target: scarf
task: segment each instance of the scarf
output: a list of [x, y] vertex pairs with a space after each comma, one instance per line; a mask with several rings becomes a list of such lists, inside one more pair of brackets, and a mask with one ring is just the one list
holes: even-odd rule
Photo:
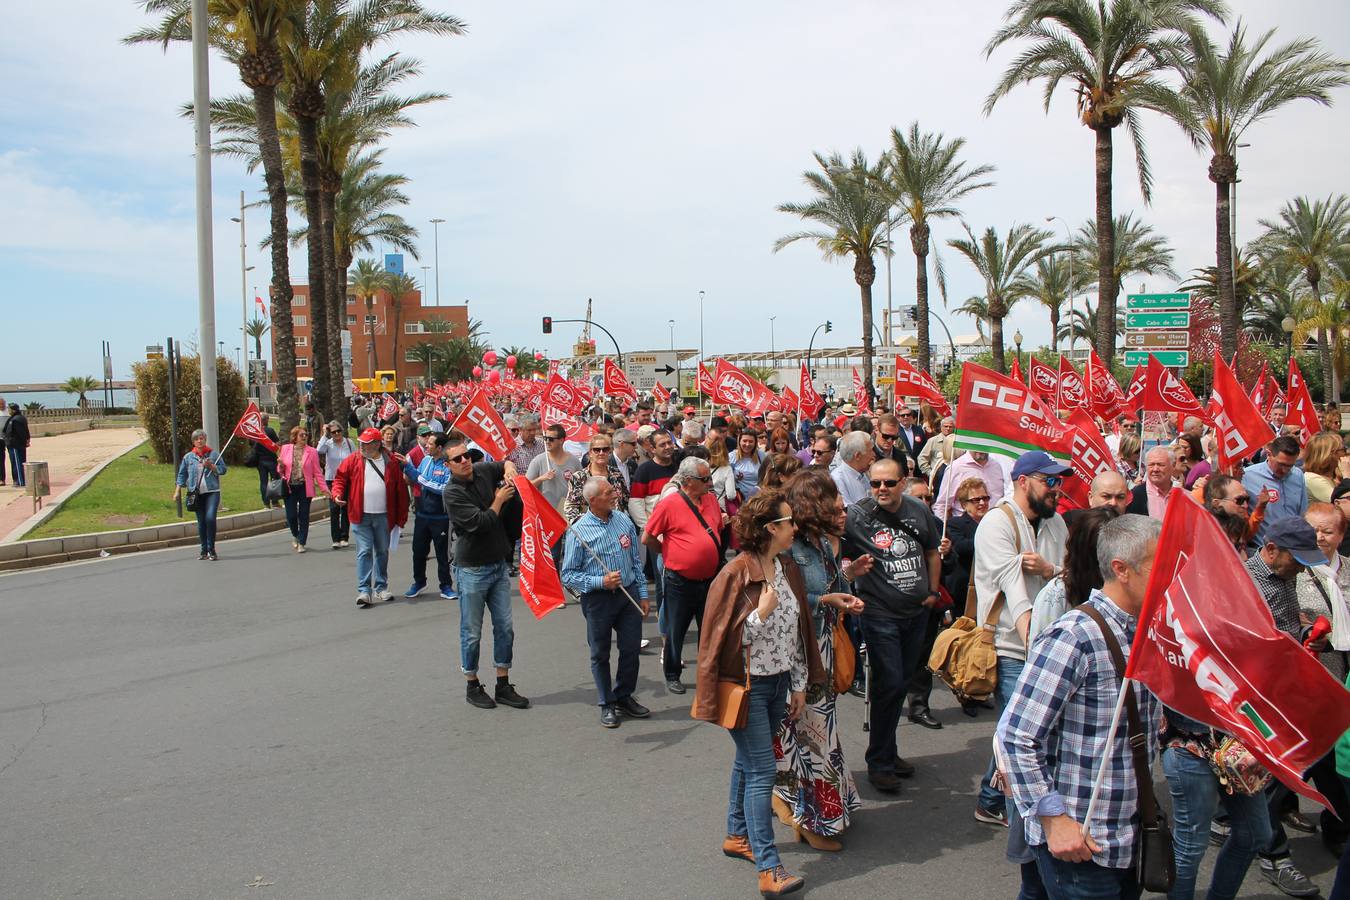
[[209, 446], [204, 446], [200, 448], [194, 447], [192, 452], [200, 457], [205, 458], [214, 452]]
[[1310, 574], [1318, 580], [1326, 590], [1332, 614], [1332, 631], [1330, 635], [1330, 644], [1333, 649], [1344, 652], [1350, 650], [1350, 611], [1347, 607], [1345, 598], [1337, 581], [1336, 573], [1328, 566], [1314, 566]]

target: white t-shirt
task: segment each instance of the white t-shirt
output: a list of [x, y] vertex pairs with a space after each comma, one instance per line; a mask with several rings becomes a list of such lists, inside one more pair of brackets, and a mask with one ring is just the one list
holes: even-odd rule
[[385, 471], [385, 466], [394, 464], [389, 460], [383, 460], [378, 463], [374, 460], [368, 458], [364, 458], [363, 510], [363, 514], [383, 514], [387, 512], [387, 501], [386, 484], [380, 473]]

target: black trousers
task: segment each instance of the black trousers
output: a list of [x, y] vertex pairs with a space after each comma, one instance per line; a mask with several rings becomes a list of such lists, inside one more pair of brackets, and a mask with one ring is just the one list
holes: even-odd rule
[[333, 481], [328, 483], [329, 493], [328, 504], [331, 539], [333, 543], [350, 540], [350, 523], [346, 504], [340, 505], [333, 501], [332, 496]]
[[943, 624], [943, 614], [936, 610], [930, 610], [923, 644], [919, 652], [917, 667], [909, 681], [908, 700], [911, 709], [925, 709], [929, 707], [933, 676], [927, 665], [936, 638]]
[[667, 567], [664, 571], [664, 614], [666, 626], [663, 671], [667, 680], [676, 680], [680, 678], [682, 667], [681, 658], [682, 650], [691, 622], [697, 621], [700, 631], [708, 589], [712, 580], [697, 580], [689, 579]]
[[449, 519], [437, 519], [419, 515], [415, 517], [412, 547], [412, 557], [413, 579], [416, 584], [423, 585], [427, 583], [426, 570], [429, 553], [434, 548], [437, 562], [438, 586], [443, 590], [452, 587], [448, 546]]
[[[598, 705], [607, 706], [632, 696], [635, 690], [639, 668], [639, 654], [643, 616], [622, 591], [600, 590], [584, 594], [581, 598], [582, 612], [586, 619], [591, 669], [597, 692]], [[617, 671], [612, 679], [610, 667], [611, 634], [617, 638], [618, 656]], [[637, 596], [635, 585], [629, 585], [629, 593]]]

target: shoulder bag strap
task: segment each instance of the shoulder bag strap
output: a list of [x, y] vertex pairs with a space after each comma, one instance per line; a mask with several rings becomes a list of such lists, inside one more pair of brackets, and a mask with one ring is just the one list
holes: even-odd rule
[[722, 548], [718, 539], [701, 514], [698, 508], [681, 489], [677, 487], [676, 492], [684, 501], [693, 513], [704, 530], [713, 542], [716, 549], [720, 553]]
[[[1147, 735], [1143, 729], [1132, 684], [1126, 687], [1125, 707], [1128, 725], [1127, 735], [1135, 774], [1140, 816], [1143, 823], [1153, 823], [1159, 819], [1148, 760]], [[1101, 632], [1110, 654], [1118, 677], [1124, 680], [1125, 660], [1119, 643], [1100, 611], [1086, 603], [1077, 607], [1094, 621]]]

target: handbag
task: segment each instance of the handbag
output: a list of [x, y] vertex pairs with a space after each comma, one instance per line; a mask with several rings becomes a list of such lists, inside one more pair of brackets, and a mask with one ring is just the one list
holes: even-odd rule
[[[1166, 818], [1158, 808], [1148, 761], [1147, 735], [1142, 725], [1132, 683], [1125, 688], [1125, 704], [1128, 726], [1127, 734], [1136, 781], [1139, 821], [1139, 851], [1136, 862], [1136, 878], [1142, 888], [1150, 892], [1165, 893], [1171, 889], [1175, 880], [1175, 862], [1173, 840]], [[1095, 622], [1103, 635], [1118, 676], [1124, 679], [1125, 661], [1119, 643], [1100, 612], [1092, 606], [1085, 604], [1078, 607]]]
[[285, 496], [285, 483], [280, 477], [269, 477], [265, 490], [265, 499], [269, 502], [279, 502], [283, 500]]
[[844, 625], [842, 615], [835, 611], [835, 619], [832, 635], [832, 641], [834, 658], [833, 669], [833, 690], [835, 694], [844, 694], [852, 687], [856, 674], [856, 651]]
[[1253, 754], [1237, 739], [1231, 736], [1226, 736], [1220, 740], [1206, 758], [1224, 789], [1229, 795], [1253, 796], [1262, 792], [1272, 779], [1272, 774], [1257, 762]]
[[184, 503], [186, 511], [196, 511], [198, 498], [198, 492], [195, 490], [189, 490], [186, 494]]
[[750, 688], [750, 677], [748, 659], [748, 649], [743, 656], [744, 662], [745, 680], [743, 684], [719, 679], [716, 686], [717, 706], [716, 724], [727, 729], [740, 729], [745, 727], [748, 719]]

